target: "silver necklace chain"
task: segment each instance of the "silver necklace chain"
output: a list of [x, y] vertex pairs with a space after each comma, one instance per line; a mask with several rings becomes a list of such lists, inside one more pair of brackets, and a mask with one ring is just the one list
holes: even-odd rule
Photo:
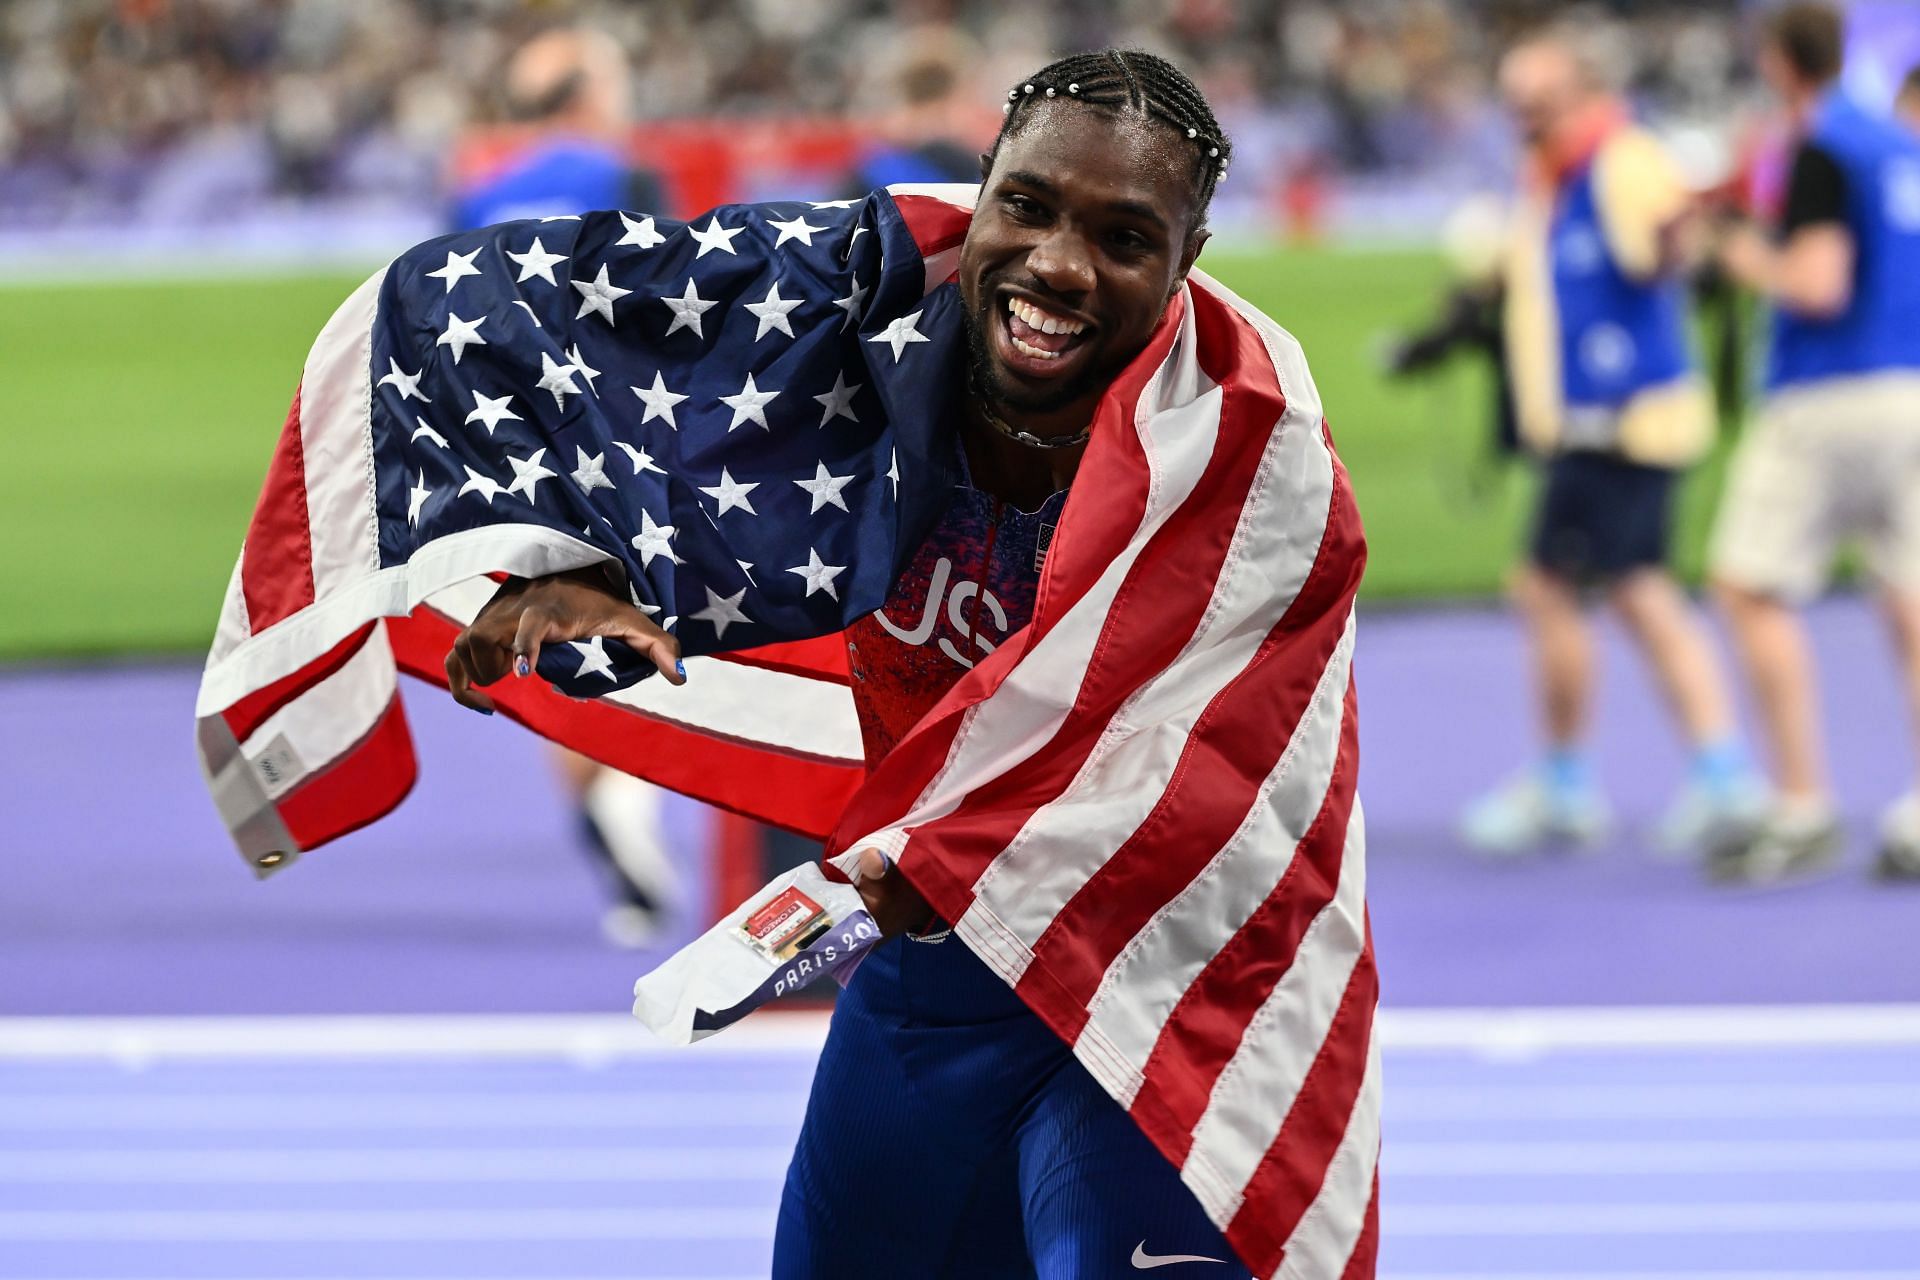
[[1041, 437], [1013, 427], [1002, 420], [992, 411], [986, 398], [970, 373], [969, 386], [984, 419], [996, 432], [1024, 446], [1050, 450], [1076, 447], [1085, 443], [1090, 439], [1092, 424], [1076, 435], [1069, 437]]

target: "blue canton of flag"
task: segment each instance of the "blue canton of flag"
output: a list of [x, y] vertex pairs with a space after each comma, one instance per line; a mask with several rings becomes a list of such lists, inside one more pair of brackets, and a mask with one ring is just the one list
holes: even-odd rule
[[[636, 603], [695, 655], [829, 633], [878, 608], [952, 489], [952, 424], [962, 359], [960, 300], [951, 284], [928, 292], [925, 263], [892, 199], [880, 192], [863, 201], [722, 206], [688, 223], [616, 211], [511, 223], [430, 240], [396, 260], [382, 285], [371, 340], [371, 421], [382, 568], [404, 562], [435, 540], [496, 524], [540, 525], [590, 544], [624, 569]], [[626, 686], [652, 669], [618, 641], [591, 640], [545, 650], [539, 673], [566, 692], [586, 696]]]

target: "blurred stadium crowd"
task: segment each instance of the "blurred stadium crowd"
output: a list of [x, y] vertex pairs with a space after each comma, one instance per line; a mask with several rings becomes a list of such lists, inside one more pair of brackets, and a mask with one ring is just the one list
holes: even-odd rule
[[[508, 53], [538, 28], [576, 19], [613, 35], [629, 52], [641, 139], [649, 122], [695, 118], [875, 121], [894, 104], [905, 67], [934, 58], [955, 69], [953, 134], [985, 136], [1001, 89], [1057, 48], [1119, 42], [1163, 51], [1194, 72], [1239, 143], [1236, 170], [1220, 214], [1229, 223], [1283, 216], [1310, 224], [1332, 191], [1363, 206], [1370, 191], [1387, 204], [1371, 223], [1412, 223], [1464, 192], [1506, 186], [1514, 148], [1490, 83], [1494, 56], [1517, 29], [1567, 7], [1519, 0], [1364, 0], [1336, 5], [1319, 0], [1069, 0], [1041, 7], [972, 0], [889, 5], [878, 0], [655, 0], [649, 3], [528, 3], [523, 0], [13, 0], [0, 8], [0, 219], [16, 230], [110, 224], [124, 229], [215, 224], [271, 208], [324, 206], [338, 215], [397, 213], [433, 206], [462, 135], [508, 114], [499, 86]], [[1597, 6], [1617, 75], [1645, 116], [1681, 130], [1706, 121], [1720, 129], [1751, 88], [1735, 3]], [[1342, 225], [1368, 227], [1368, 217], [1343, 206]]]

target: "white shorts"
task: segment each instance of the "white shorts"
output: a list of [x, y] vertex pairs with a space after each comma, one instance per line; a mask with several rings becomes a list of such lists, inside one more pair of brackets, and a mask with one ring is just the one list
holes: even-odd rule
[[1713, 575], [1734, 585], [1797, 602], [1812, 598], [1824, 587], [1839, 548], [1851, 542], [1863, 543], [1871, 570], [1886, 586], [1920, 592], [1920, 371], [1901, 371], [1828, 380], [1787, 389], [1772, 396], [1736, 452], [1711, 539], [1710, 564]]

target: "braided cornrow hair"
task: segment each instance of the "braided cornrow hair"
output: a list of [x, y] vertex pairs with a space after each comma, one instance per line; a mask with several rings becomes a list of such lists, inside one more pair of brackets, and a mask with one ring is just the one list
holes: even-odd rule
[[1217, 185], [1227, 174], [1232, 147], [1201, 91], [1186, 74], [1165, 59], [1140, 50], [1109, 49], [1066, 56], [1028, 77], [1008, 92], [1003, 122], [989, 155], [996, 154], [1001, 140], [1017, 130], [1029, 107], [1036, 102], [1066, 99], [1116, 111], [1133, 111], [1156, 119], [1186, 137], [1195, 149], [1195, 176], [1201, 223]]

